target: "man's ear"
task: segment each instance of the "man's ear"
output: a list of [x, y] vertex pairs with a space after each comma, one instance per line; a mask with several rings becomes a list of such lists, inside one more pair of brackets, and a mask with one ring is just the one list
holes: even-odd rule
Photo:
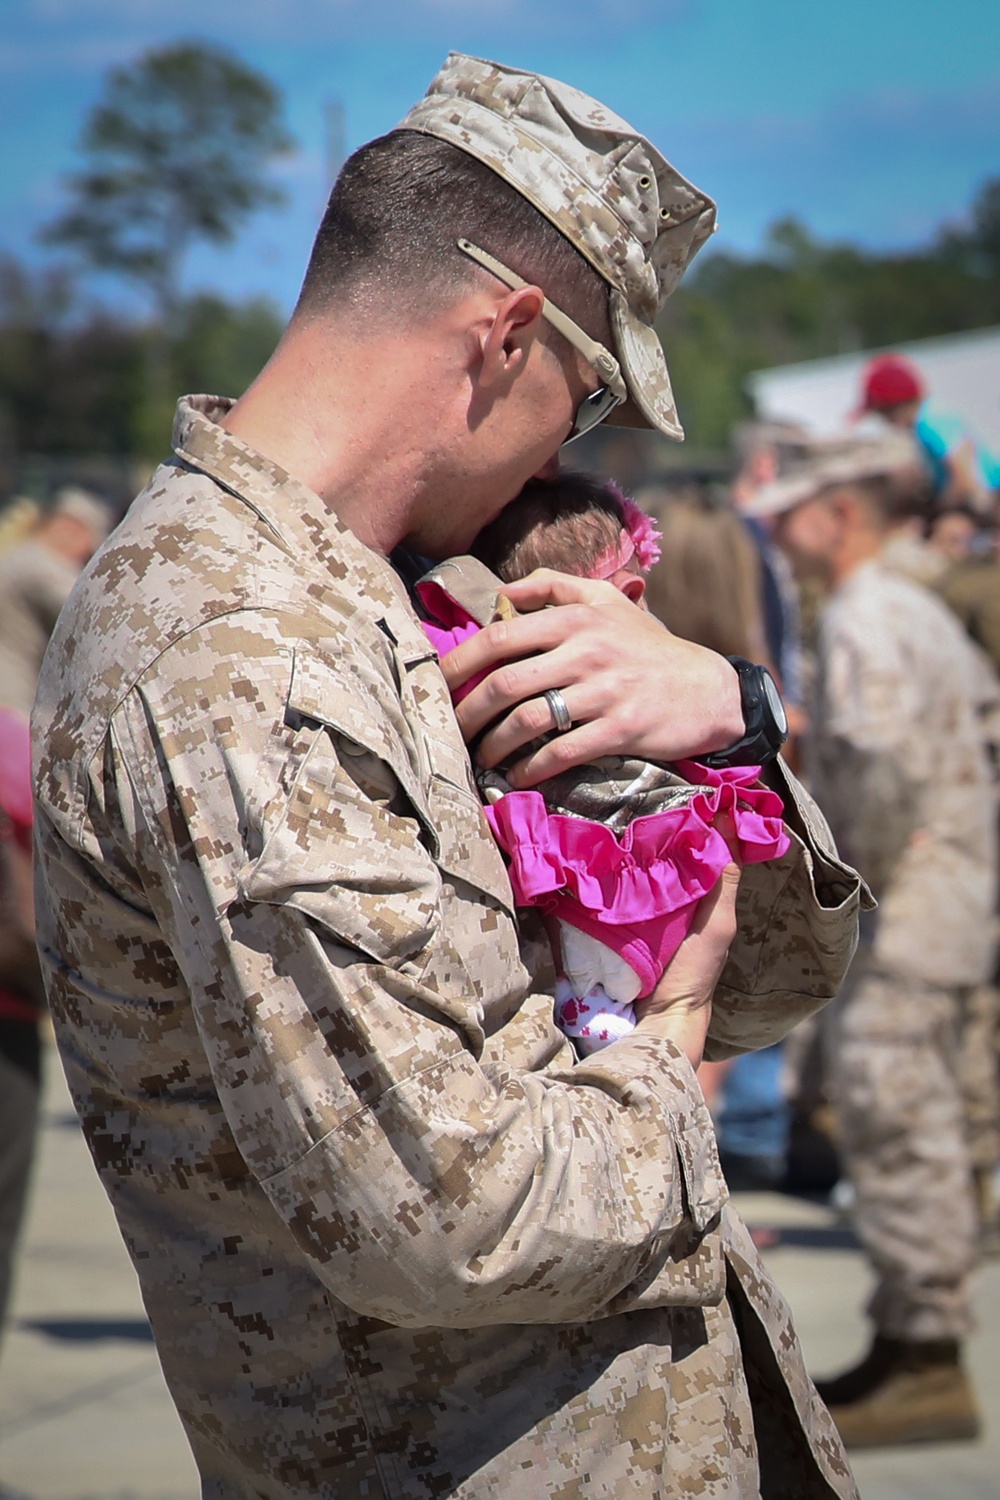
[[621, 584], [621, 592], [632, 602], [637, 605], [643, 600], [646, 590], [646, 580], [639, 575], [631, 574]]
[[513, 375], [525, 364], [532, 342], [539, 336], [544, 296], [540, 288], [530, 285], [511, 292], [497, 304], [492, 318], [480, 336], [481, 363], [480, 382], [486, 388]]
[[864, 502], [853, 489], [845, 487], [844, 489], [834, 492], [827, 501], [829, 512], [836, 523], [839, 531], [852, 530], [860, 522], [869, 520], [867, 508]]

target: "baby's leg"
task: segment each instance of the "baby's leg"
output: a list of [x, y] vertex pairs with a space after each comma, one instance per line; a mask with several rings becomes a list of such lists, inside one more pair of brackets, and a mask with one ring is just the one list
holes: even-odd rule
[[633, 1001], [638, 997], [642, 986], [638, 975], [623, 958], [597, 939], [564, 922], [558, 921], [558, 947], [554, 947], [561, 972], [556, 987], [555, 1019], [560, 1029], [575, 1042], [582, 1055], [589, 1055], [630, 1034], [636, 1023]]

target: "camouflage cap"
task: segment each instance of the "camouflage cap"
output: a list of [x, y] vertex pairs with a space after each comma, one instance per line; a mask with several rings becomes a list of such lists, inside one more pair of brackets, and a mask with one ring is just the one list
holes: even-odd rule
[[99, 496], [79, 486], [67, 485], [58, 490], [53, 498], [52, 511], [53, 516], [66, 516], [78, 522], [89, 530], [96, 540], [103, 541], [114, 527], [114, 517], [110, 508]]
[[750, 500], [740, 506], [743, 515], [757, 518], [781, 514], [827, 491], [863, 481], [882, 477], [921, 467], [920, 452], [915, 438], [901, 431], [888, 433], [878, 438], [847, 438], [820, 444], [810, 457], [779, 477], [760, 487]]
[[684, 179], [635, 128], [592, 98], [556, 80], [453, 52], [421, 101], [410, 110], [399, 126], [440, 137], [478, 158], [525, 196], [589, 261], [609, 285], [610, 320], [630, 399], [608, 419], [632, 426], [650, 426], [677, 440], [683, 438], [661, 344], [653, 326], [658, 310], [715, 226], [715, 203]]

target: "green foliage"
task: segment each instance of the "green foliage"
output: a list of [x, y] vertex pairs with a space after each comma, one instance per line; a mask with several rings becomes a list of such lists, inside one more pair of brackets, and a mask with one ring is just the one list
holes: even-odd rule
[[703, 258], [667, 304], [659, 324], [684, 427], [692, 444], [710, 448], [724, 448], [733, 422], [750, 413], [744, 382], [752, 370], [1000, 323], [1000, 180], [988, 181], [973, 204], [966, 226], [944, 229], [928, 247], [879, 255], [851, 245], [823, 244], [794, 219], [775, 223], [760, 257], [742, 257], [722, 252]]
[[[984, 186], [963, 225], [944, 228], [927, 247], [888, 254], [818, 241], [794, 219], [775, 224], [760, 256], [706, 255], [668, 303], [659, 326], [691, 448], [722, 451], [734, 423], [750, 413], [744, 382], [751, 371], [769, 366], [1000, 323], [1000, 183], [999, 177]], [[26, 453], [100, 453], [158, 458], [167, 450], [175, 394], [183, 390], [239, 395], [270, 355], [282, 330], [279, 314], [265, 299], [236, 305], [212, 294], [174, 301], [169, 314], [143, 328], [86, 305], [65, 272], [30, 274], [11, 259], [0, 258], [0, 448], [10, 460]], [[216, 221], [207, 206], [191, 219], [189, 233], [230, 233], [237, 223], [238, 196]], [[179, 48], [148, 57], [162, 59], [185, 53]], [[206, 94], [207, 71], [194, 94]], [[167, 108], [155, 119], [177, 119]]]
[[91, 268], [125, 275], [149, 288], [161, 323], [168, 327], [176, 309], [180, 271], [188, 248], [197, 240], [225, 243], [256, 208], [281, 201], [282, 195], [266, 175], [272, 159], [292, 149], [292, 140], [281, 123], [281, 97], [271, 83], [222, 47], [190, 41], [150, 51], [133, 64], [109, 72], [104, 96], [85, 124], [81, 147], [89, 165], [69, 179], [70, 206], [43, 233], [48, 242], [73, 247]]
[[83, 322], [74, 317], [75, 301], [72, 285], [62, 276], [46, 272], [34, 279], [10, 257], [0, 260], [0, 409], [5, 449], [14, 453], [130, 452], [131, 445], [131, 408], [136, 388], [143, 384], [143, 354], [134, 333], [102, 312], [95, 312]]
[[[86, 305], [64, 275], [46, 272], [33, 277], [11, 258], [0, 259], [0, 444], [8, 463], [26, 454], [68, 455], [97, 453], [158, 459], [168, 451], [175, 392], [198, 391], [237, 395], [252, 381], [278, 341], [283, 323], [277, 309], [262, 298], [236, 305], [214, 296], [201, 296], [179, 304], [173, 337], [163, 340], [158, 329], [143, 328]], [[154, 380], [151, 372], [150, 345], [166, 363]]]
[[263, 297], [232, 305], [216, 295], [203, 294], [186, 300], [178, 310], [175, 331], [166, 351], [167, 368], [158, 379], [146, 381], [142, 399], [135, 403], [133, 419], [133, 446], [136, 453], [159, 457], [168, 450], [177, 392], [238, 396], [244, 391], [272, 354], [282, 331], [282, 320], [275, 306]]
[[274, 304], [264, 298], [254, 298], [235, 307], [218, 296], [203, 294], [187, 301], [180, 316], [178, 331], [172, 346], [171, 363], [176, 389], [238, 396], [271, 356], [281, 332], [282, 324]]

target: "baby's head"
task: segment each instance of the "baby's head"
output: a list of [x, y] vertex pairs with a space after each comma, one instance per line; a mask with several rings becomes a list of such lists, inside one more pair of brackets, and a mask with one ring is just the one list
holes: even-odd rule
[[611, 482], [602, 482], [586, 474], [568, 471], [551, 480], [532, 479], [522, 491], [478, 537], [472, 552], [505, 582], [516, 581], [540, 566], [584, 577], [607, 579], [642, 608], [646, 582], [642, 575], [659, 559], [658, 535], [649, 518]]

